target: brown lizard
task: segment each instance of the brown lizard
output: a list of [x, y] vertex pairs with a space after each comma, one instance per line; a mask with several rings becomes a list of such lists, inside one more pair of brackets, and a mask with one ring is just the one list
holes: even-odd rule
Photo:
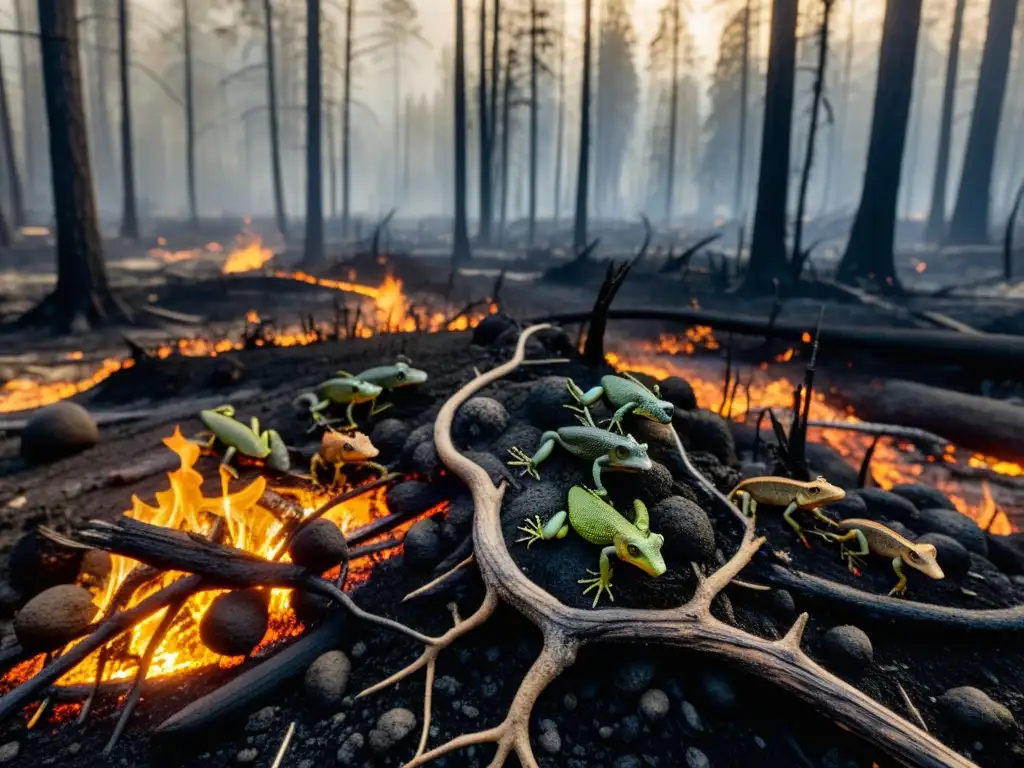
[[810, 512], [814, 517], [832, 526], [836, 525], [835, 521], [825, 515], [818, 507], [844, 499], [846, 491], [831, 484], [823, 476], [807, 482], [776, 476], [763, 476], [744, 479], [727, 495], [730, 501], [739, 496], [741, 502], [741, 509], [744, 515], [754, 516], [758, 504], [785, 507], [783, 517], [807, 548], [811, 548], [801, 527], [791, 516], [798, 510]]
[[[921, 544], [910, 541], [895, 531], [879, 523], [864, 519], [850, 518], [839, 521], [838, 526], [844, 533], [839, 534], [823, 532], [816, 533], [828, 541], [841, 543], [840, 554], [847, 559], [850, 571], [860, 575], [855, 566], [855, 559], [870, 553], [892, 558], [892, 566], [899, 579], [888, 595], [892, 596], [905, 594], [907, 581], [902, 569], [904, 563], [934, 579], [944, 579], [944, 574], [937, 561], [937, 552], [934, 545], [926, 543]], [[847, 547], [846, 542], [857, 540], [858, 550]]]

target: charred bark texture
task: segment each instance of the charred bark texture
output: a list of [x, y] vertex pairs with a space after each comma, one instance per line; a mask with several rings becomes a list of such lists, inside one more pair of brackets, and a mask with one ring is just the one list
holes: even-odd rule
[[55, 291], [21, 319], [23, 324], [52, 323], [59, 333], [80, 329], [128, 314], [110, 289], [104, 262], [89, 155], [78, 46], [76, 0], [38, 0], [38, 10], [45, 99], [49, 131], [50, 158], [56, 221], [57, 283]]
[[584, 0], [583, 54], [580, 117], [580, 131], [574, 231], [574, 249], [578, 252], [586, 248], [587, 236], [589, 177], [591, 85], [592, 33], [592, 22], [593, 0]]
[[467, 263], [471, 257], [468, 232], [467, 189], [467, 171], [466, 167], [467, 143], [467, 120], [466, 97], [464, 0], [456, 0], [455, 39], [455, 60], [454, 73], [455, 83], [454, 106], [454, 144], [455, 202], [453, 242], [453, 264], [458, 265]]
[[10, 110], [3, 64], [0, 59], [0, 128], [2, 128], [2, 136], [11, 201], [11, 210], [14, 226], [21, 226], [26, 223], [21, 178], [17, 164]]
[[134, 240], [139, 238], [139, 225], [137, 213], [135, 186], [130, 76], [129, 59], [130, 54], [128, 0], [118, 0], [118, 29], [119, 47], [118, 51], [119, 71], [119, 85], [121, 101], [121, 150], [123, 210], [120, 234], [123, 239]]
[[[488, 244], [491, 236], [492, 200], [492, 184], [491, 180], [492, 162], [492, 144], [494, 132], [490, 100], [495, 99], [495, 91], [488, 93], [487, 60], [488, 37], [486, 0], [481, 0], [478, 12], [479, 30], [478, 66], [479, 70], [478, 95], [479, 163], [479, 192], [480, 220], [478, 234], [478, 243]], [[493, 73], [498, 65], [496, 58], [491, 61], [493, 82]], [[496, 15], [498, 10], [496, 6], [491, 12]]]
[[861, 198], [845, 253], [839, 266], [838, 279], [848, 283], [862, 278], [884, 291], [899, 290], [894, 263], [894, 244], [898, 194], [913, 87], [917, 37], [920, 25], [922, 0], [902, 0], [886, 4], [869, 147]]
[[771, 17], [770, 48], [762, 138], [762, 147], [750, 260], [744, 282], [744, 290], [755, 294], [769, 294], [774, 290], [773, 279], [784, 283], [788, 278], [786, 239], [786, 219], [790, 165], [790, 153], [796, 57], [797, 0], [774, 0]]
[[991, 0], [985, 44], [980, 67], [970, 130], [956, 205], [950, 223], [947, 241], [953, 244], [987, 243], [989, 239], [989, 218], [992, 180], [997, 142], [1008, 79], [1015, 24], [1019, 0]]
[[307, 0], [307, 63], [306, 86], [306, 122], [307, 126], [306, 155], [306, 223], [304, 265], [308, 267], [317, 267], [326, 261], [324, 241], [322, 160], [322, 80], [320, 27], [321, 5], [320, 0]]
[[926, 226], [925, 238], [928, 242], [937, 243], [945, 236], [946, 204], [952, 131], [955, 105], [956, 87], [959, 64], [959, 53], [966, 0], [957, 0], [955, 5], [947, 58], [947, 63], [941, 111], [938, 143], [929, 214]]
[[[273, 9], [271, 0], [263, 0], [263, 5], [265, 32], [264, 42], [266, 65], [266, 84], [268, 104], [268, 126], [270, 143], [273, 196], [276, 226], [282, 236], [287, 237], [287, 222], [284, 197], [280, 145], [280, 132], [278, 103], [276, 55], [274, 37]], [[345, 72], [348, 78], [347, 65]]]

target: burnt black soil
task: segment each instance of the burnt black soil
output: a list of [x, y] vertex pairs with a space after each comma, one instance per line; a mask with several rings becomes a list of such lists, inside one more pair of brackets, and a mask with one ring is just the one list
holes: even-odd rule
[[[567, 768], [701, 765], [701, 754], [714, 766], [885, 766], [892, 763], [797, 700], [750, 678], [733, 677], [726, 660], [645, 646], [585, 647], [575, 667], [543, 693], [530, 728], [541, 766]], [[290, 721], [298, 726], [285, 766], [337, 765], [339, 748], [354, 732], [366, 736], [384, 711], [405, 706], [422, 719], [422, 674], [362, 701], [350, 696], [414, 659], [419, 649], [405, 639], [349, 622], [336, 641], [354, 659], [348, 699], [328, 711], [311, 705], [298, 683], [284, 688], [264, 703], [274, 709], [250, 719], [251, 711], [183, 737], [153, 741], [150, 730], [231, 672], [153, 684], [111, 759], [99, 756], [116, 718], [116, 703], [107, 699], [83, 727], [54, 719], [26, 732], [24, 718], [5, 724], [0, 744], [19, 742], [17, 764], [163, 766], [269, 765]], [[1021, 763], [1020, 731], [997, 735], [955, 729], [935, 700], [950, 687], [976, 686], [1024, 718], [1024, 677], [1020, 641], [1015, 635], [962, 634], [853, 621], [838, 607], [804, 605], [781, 591], [754, 592], [732, 585], [713, 609], [719, 617], [764, 637], [779, 637], [802, 609], [812, 613], [804, 648], [824, 664], [822, 635], [833, 626], [854, 623], [869, 633], [874, 659], [848, 674], [850, 682], [905, 717], [899, 682], [919, 709], [932, 733], [987, 767]], [[405, 354], [431, 374], [427, 385], [394, 394], [394, 407], [376, 418], [402, 420], [407, 430], [430, 423], [445, 398], [474, 375], [509, 358], [514, 333], [484, 347], [470, 344], [470, 334], [408, 335], [239, 353], [242, 380], [221, 381], [218, 359], [172, 359], [126, 370], [80, 400], [96, 404], [157, 396], [175, 401], [249, 388], [258, 394], [237, 404], [240, 416], [256, 415], [296, 446], [311, 440], [290, 400], [339, 368], [353, 371]], [[0, 544], [6, 554], [21, 535], [43, 522], [66, 530], [89, 517], [112, 518], [128, 507], [131, 493], [147, 498], [167, 483], [161, 474], [127, 488], [109, 488], [100, 481], [107, 473], [164, 451], [159, 442], [179, 420], [160, 417], [104, 430], [101, 444], [86, 453], [42, 468], [23, 469], [16, 460], [6, 460], [0, 505], [24, 494], [28, 501], [19, 508], [4, 507]], [[503, 608], [483, 628], [443, 654], [438, 664], [430, 745], [500, 722], [521, 678], [540, 649], [539, 632], [511, 610]], [[415, 439], [384, 452], [381, 458], [441, 490], [451, 499], [451, 515], [442, 524], [441, 544], [414, 568], [399, 556], [377, 566], [370, 582], [353, 593], [361, 606], [437, 634], [452, 623], [446, 604], [455, 601], [463, 618], [478, 605], [482, 588], [472, 571], [439, 594], [401, 605], [401, 596], [430, 578], [432, 566], [453, 551], [468, 528], [465, 490], [443, 475], [429, 446], [418, 450]], [[480, 394], [504, 404], [508, 425], [490, 404], [456, 433], [456, 442], [499, 475], [507, 448], [514, 444], [535, 451], [541, 430], [574, 423], [564, 391], [564, 376], [590, 386], [599, 374], [577, 363], [528, 366]], [[503, 509], [503, 522], [512, 557], [531, 578], [569, 605], [590, 606], [576, 581], [597, 564], [597, 550], [574, 535], [530, 547], [513, 542], [524, 516], [549, 515], [562, 505], [570, 485], [590, 482], [590, 467], [557, 451], [541, 468], [541, 482], [514, 474]], [[819, 542], [806, 551], [773, 509], [759, 512], [759, 530], [769, 541], [742, 578], [763, 582], [767, 564], [788, 557], [793, 567], [884, 596], [896, 578], [887, 560], [872, 557], [859, 577], [848, 572], [834, 549]], [[1020, 562], [988, 551], [1004, 571], [977, 553], [965, 578], [933, 582], [911, 571], [908, 599], [967, 608], [1003, 607], [1024, 599], [1014, 573]], [[701, 498], [657, 430], [635, 421], [626, 426], [649, 444], [656, 469], [642, 475], [606, 475], [606, 483], [619, 510], [639, 496], [653, 508], [666, 497]], [[660, 607], [684, 603], [694, 588], [688, 556], [668, 556], [669, 572], [655, 580], [623, 564], [615, 565], [615, 605]], [[677, 419], [693, 458], [725, 492], [735, 484], [741, 465], [727, 427], [706, 412]], [[709, 506], [715, 551], [693, 558], [707, 572], [736, 547], [736, 527], [732, 518]], [[864, 507], [848, 506], [835, 514], [890, 520], [901, 509], [912, 535], [926, 532], [912, 512], [876, 492]], [[414, 751], [418, 730], [382, 754], [364, 747], [348, 765], [400, 766]], [[493, 747], [481, 746], [436, 762], [448, 766], [487, 766]], [[640, 699], [651, 688], [668, 694], [668, 712], [659, 720], [641, 712]], [[530, 347], [533, 358], [563, 355], [565, 338], [554, 332]], [[540, 734], [554, 729], [560, 738], [557, 754], [547, 751], [555, 739]], [[201, 429], [196, 419], [180, 421], [185, 434]], [[672, 522], [652, 516], [652, 528]]]

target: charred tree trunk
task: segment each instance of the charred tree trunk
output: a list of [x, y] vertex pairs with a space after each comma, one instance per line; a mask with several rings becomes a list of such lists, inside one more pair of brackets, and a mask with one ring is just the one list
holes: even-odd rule
[[818, 57], [812, 99], [809, 130], [799, 186], [792, 250], [793, 278], [798, 280], [804, 259], [802, 248], [802, 239], [804, 219], [806, 208], [806, 200], [814, 157], [828, 57], [829, 24], [834, 0], [823, 0], [822, 8], [823, 14], [818, 37]]
[[591, 83], [592, 31], [592, 12], [593, 0], [584, 0], [584, 9], [583, 50], [580, 117], [580, 130], [574, 232], [574, 248], [578, 253], [586, 247], [587, 233], [589, 178]]
[[119, 86], [121, 101], [121, 119], [120, 123], [122, 187], [122, 218], [120, 234], [124, 240], [137, 240], [140, 235], [136, 201], [130, 77], [129, 57], [130, 53], [128, 4], [126, 0], [118, 0], [118, 34], [119, 46], [118, 50]]
[[266, 82], [267, 96], [273, 196], [276, 226], [282, 236], [287, 238], [287, 220], [285, 206], [281, 157], [281, 143], [279, 117], [276, 57], [274, 34], [273, 11], [271, 0], [263, 0], [263, 6], [265, 30], [264, 44], [265, 50]]
[[493, 229], [496, 189], [495, 178], [498, 157], [497, 152], [498, 99], [500, 76], [501, 11], [502, 5], [501, 0], [493, 0], [493, 4], [491, 24], [491, 60], [490, 83], [489, 122], [489, 150], [488, 161], [490, 169], [490, 204], [488, 212], [488, 232]]
[[[19, 227], [26, 223], [21, 178], [17, 164], [17, 159], [7, 91], [5, 73], [2, 60], [0, 60], [0, 129], [2, 129], [2, 138], [6, 164], [6, 171], [10, 188], [12, 217], [14, 226]], [[9, 226], [7, 239], [10, 240]]]
[[964, 11], [967, 6], [967, 0], [957, 0], [953, 12], [953, 21], [952, 30], [949, 34], [949, 50], [946, 60], [946, 81], [942, 91], [942, 113], [939, 119], [939, 143], [935, 158], [935, 175], [932, 181], [932, 202], [928, 214], [928, 223], [925, 227], [925, 240], [930, 243], [938, 243], [945, 237], [946, 219], [946, 188], [949, 182], [949, 147], [952, 142], [953, 124], [953, 112], [956, 102], [956, 76], [959, 65], [959, 42], [964, 33]]
[[927, 242], [936, 243], [942, 240], [945, 234], [947, 188], [948, 184], [950, 153], [959, 61], [959, 54], [966, 0], [956, 0], [948, 51], [946, 73], [940, 119], [940, 127], [929, 214], [926, 226], [925, 237]]
[[455, 206], [453, 240], [453, 264], [458, 265], [468, 262], [471, 257], [468, 234], [467, 187], [466, 157], [467, 150], [465, 50], [464, 19], [464, 0], [456, 0], [455, 39], [455, 57], [454, 76], [455, 82], [454, 105], [454, 171], [455, 175], [454, 188]]
[[[488, 40], [487, 29], [487, 0], [480, 0], [479, 13], [479, 47], [478, 65], [479, 71], [478, 94], [479, 162], [479, 219], [478, 242], [482, 244], [488, 244], [491, 237], [492, 175], [493, 161], [491, 146], [494, 134], [494, 124], [491, 120], [488, 97], [487, 54]], [[496, 59], [491, 64], [492, 68], [497, 66]], [[495, 95], [492, 90], [490, 97], [493, 101]], [[496, 7], [491, 13], [497, 13]]]
[[680, 0], [672, 0], [672, 42], [670, 106], [668, 148], [668, 156], [666, 164], [666, 181], [664, 219], [666, 226], [671, 222], [674, 206], [674, 194], [676, 163], [676, 150], [678, 127], [678, 87], [679, 83], [678, 66], [680, 17]]
[[986, 37], [978, 78], [980, 85], [977, 89], [957, 200], [951, 220], [947, 240], [952, 244], [986, 243], [989, 239], [989, 208], [996, 147], [1008, 78], [1018, 0], [991, 0]]
[[743, 210], [745, 197], [744, 191], [744, 185], [747, 137], [747, 124], [749, 101], [750, 38], [751, 34], [751, 0], [746, 0], [743, 21], [743, 32], [740, 79], [740, 95], [736, 174], [733, 207], [733, 217], [743, 226]]
[[887, 3], [884, 19], [871, 130], [861, 198], [845, 253], [838, 269], [838, 279], [849, 282], [861, 277], [873, 283], [882, 291], [899, 291], [894, 262], [894, 241], [899, 187], [913, 86], [917, 37], [920, 24], [922, 0], [901, 0]]
[[6, 215], [3, 210], [3, 206], [0, 204], [0, 247], [9, 247], [12, 243], [12, 233]]
[[770, 42], [758, 188], [750, 258], [744, 282], [744, 290], [756, 294], [769, 294], [773, 289], [773, 279], [784, 283], [788, 278], [786, 251], [786, 221], [790, 159], [790, 152], [796, 59], [796, 36], [798, 0], [773, 0], [771, 19]]
[[93, 124], [96, 137], [96, 175], [101, 184], [101, 188], [106, 189], [106, 185], [102, 183], [104, 178], [113, 175], [114, 158], [109, 111], [109, 83], [108, 50], [110, 17], [102, 12], [107, 3], [102, 0], [93, 0], [92, 10], [96, 17], [93, 21], [95, 25], [95, 63], [96, 69], [93, 95], [94, 107]]
[[537, 239], [537, 160], [539, 148], [538, 143], [538, 121], [540, 110], [540, 93], [538, 89], [541, 65], [540, 54], [538, 50], [538, 37], [541, 33], [540, 24], [540, 11], [537, 6], [537, 0], [529, 0], [529, 207], [527, 215], [527, 229], [526, 244], [532, 246]]
[[563, 14], [559, 34], [558, 93], [558, 103], [556, 125], [556, 136], [553, 202], [553, 222], [556, 228], [559, 222], [562, 187], [564, 136], [565, 97], [565, 70], [566, 50], [565, 39], [566, 35], [565, 14], [566, 2], [563, 0], [562, 5]]
[[190, 0], [182, 0], [183, 45], [184, 49], [186, 138], [186, 177], [189, 217], [190, 224], [194, 229], [198, 228], [199, 220], [196, 187], [196, 159], [195, 110], [191, 22], [190, 17]]
[[503, 242], [507, 221], [509, 189], [509, 155], [511, 122], [510, 117], [512, 82], [512, 72], [515, 59], [514, 49], [510, 47], [506, 57], [502, 102], [502, 119], [501, 142], [500, 171], [500, 192], [501, 196], [499, 228], [499, 243]]
[[342, 237], [347, 238], [349, 233], [351, 210], [350, 204], [351, 182], [350, 166], [351, 162], [351, 78], [353, 55], [353, 27], [355, 16], [355, 0], [347, 0], [346, 10], [342, 107]]
[[56, 224], [57, 282], [54, 292], [21, 319], [24, 324], [51, 323], [58, 332], [82, 329], [120, 316], [128, 318], [128, 313], [110, 289], [104, 262], [91, 171], [78, 46], [76, 0], [38, 0], [38, 8], [45, 101], [49, 128], [49, 140]]
[[308, 269], [321, 266], [326, 260], [324, 241], [322, 159], [322, 85], [320, 27], [321, 5], [320, 0], [307, 0], [307, 41], [306, 98], [306, 214], [305, 247], [303, 263]]
[[[44, 149], [42, 145], [46, 143], [44, 122], [38, 101], [42, 85], [40, 79], [40, 70], [30, 52], [30, 35], [21, 35], [18, 42], [19, 64], [20, 71], [22, 134], [25, 177], [24, 191], [28, 208], [33, 209], [39, 202], [39, 177], [40, 169], [44, 162], [40, 156]], [[32, 26], [27, 17], [26, 6], [31, 8], [32, 0], [15, 0], [14, 4], [16, 27], [21, 30], [29, 30]]]

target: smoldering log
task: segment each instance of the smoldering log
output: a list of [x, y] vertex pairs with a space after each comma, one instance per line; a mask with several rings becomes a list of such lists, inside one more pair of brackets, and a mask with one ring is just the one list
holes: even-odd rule
[[842, 390], [841, 395], [853, 407], [860, 418], [869, 421], [893, 423], [937, 433], [958, 446], [1003, 460], [1018, 463], [1024, 460], [1024, 408], [991, 398], [957, 392], [903, 380], [888, 380]]
[[[908, 358], [934, 363], [969, 367], [980, 376], [997, 373], [1018, 374], [1024, 364], [1024, 337], [1001, 334], [965, 334], [950, 331], [851, 326], [826, 324], [821, 327], [821, 341], [824, 354], [833, 357], [856, 351], [893, 359]], [[766, 319], [731, 313], [692, 310], [612, 309], [606, 314], [609, 320], [645, 320], [709, 326], [714, 330], [800, 342], [805, 334], [811, 331], [811, 323], [775, 319], [774, 326]], [[578, 312], [553, 315], [526, 320], [525, 324], [544, 323], [572, 324], [587, 321], [591, 313]]]

